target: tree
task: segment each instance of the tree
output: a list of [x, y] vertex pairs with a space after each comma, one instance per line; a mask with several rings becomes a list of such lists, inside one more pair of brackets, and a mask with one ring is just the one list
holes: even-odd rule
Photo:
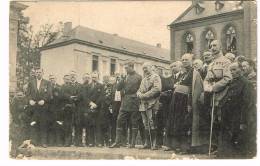
[[19, 90], [22, 90], [25, 84], [26, 85], [27, 84], [30, 77], [31, 72], [35, 67], [39, 67], [40, 65], [40, 52], [39, 48], [40, 48], [47, 45], [57, 39], [61, 33], [62, 29], [62, 22], [60, 22], [56, 25], [50, 24], [45, 24], [40, 26], [39, 31], [35, 32], [33, 31], [33, 27], [29, 23], [29, 19], [23, 16], [22, 12], [19, 16], [20, 17], [19, 21], [18, 30], [18, 41], [17, 66], [16, 64], [17, 72], [17, 86]]

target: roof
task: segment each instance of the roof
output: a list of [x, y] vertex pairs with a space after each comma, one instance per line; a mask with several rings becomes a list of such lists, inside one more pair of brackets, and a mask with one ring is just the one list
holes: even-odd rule
[[104, 32], [99, 31], [85, 27], [81, 26], [77, 26], [69, 32], [66, 35], [59, 38], [54, 41], [43, 48], [41, 49], [43, 50], [55, 47], [58, 47], [69, 41], [75, 42], [78, 41], [84, 42], [86, 44], [94, 44], [95, 46], [99, 46], [103, 48], [111, 48], [114, 50], [121, 50], [121, 51], [133, 53], [142, 55], [148, 58], [150, 57], [165, 61], [170, 61], [170, 51], [166, 49], [161, 48], [147, 44], [137, 41], [111, 34]]
[[11, 1], [10, 3], [10, 7], [13, 8], [15, 8], [19, 10], [23, 10], [27, 8], [28, 6], [23, 4], [16, 1]]
[[[199, 4], [205, 9], [201, 13], [197, 14], [195, 8], [196, 4], [193, 4], [184, 11], [178, 18], [173, 21], [170, 25], [177, 24], [183, 22], [199, 19], [200, 18], [212, 16], [220, 14], [227, 13], [238, 10], [242, 10], [238, 6], [239, 1], [220, 1], [225, 5], [220, 10], [216, 10], [215, 7], [215, 5], [216, 1], [204, 1]], [[243, 4], [242, 5], [243, 7]]]

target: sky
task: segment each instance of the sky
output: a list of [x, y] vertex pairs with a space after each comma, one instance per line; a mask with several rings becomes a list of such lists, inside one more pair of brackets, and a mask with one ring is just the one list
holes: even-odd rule
[[163, 48], [169, 49], [170, 45], [170, 32], [167, 26], [179, 16], [184, 11], [190, 6], [191, 2], [189, 1], [163, 1], [159, 2], [153, 1], [129, 1], [125, 2], [121, 1], [111, 1], [107, 2], [103, 1], [93, 2], [95, 1], [81, 2], [48, 2], [23, 2], [23, 4], [28, 5], [28, 9], [24, 10], [24, 15], [30, 18], [30, 23], [35, 31], [39, 30], [39, 26], [47, 23], [56, 25], [59, 22], [72, 22], [74, 28], [78, 25], [85, 26], [94, 29], [113, 34], [117, 34], [120, 36], [143, 42], [148, 44], [155, 45], [160, 42]]

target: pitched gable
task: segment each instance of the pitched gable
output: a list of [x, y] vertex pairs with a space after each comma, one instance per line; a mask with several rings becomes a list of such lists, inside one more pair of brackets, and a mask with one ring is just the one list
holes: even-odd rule
[[210, 17], [208, 16], [216, 15], [229, 12], [232, 11], [239, 10], [242, 8], [239, 8], [239, 1], [221, 1], [224, 5], [220, 10], [216, 10], [215, 5], [216, 1], [204, 1], [199, 4], [205, 9], [200, 13], [197, 13], [196, 10], [196, 4], [193, 4], [176, 19], [170, 25], [187, 21], [194, 20], [205, 17]]

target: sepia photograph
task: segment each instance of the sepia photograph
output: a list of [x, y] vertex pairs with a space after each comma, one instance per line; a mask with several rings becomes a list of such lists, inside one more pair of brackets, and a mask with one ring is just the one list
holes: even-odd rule
[[246, 159], [250, 161], [257, 159], [257, 17], [257, 0], [178, 0], [159, 1], [87, 0], [21, 0], [15, 1], [9, 0], [9, 103], [8, 136], [9, 156], [10, 160], [201, 160]]

